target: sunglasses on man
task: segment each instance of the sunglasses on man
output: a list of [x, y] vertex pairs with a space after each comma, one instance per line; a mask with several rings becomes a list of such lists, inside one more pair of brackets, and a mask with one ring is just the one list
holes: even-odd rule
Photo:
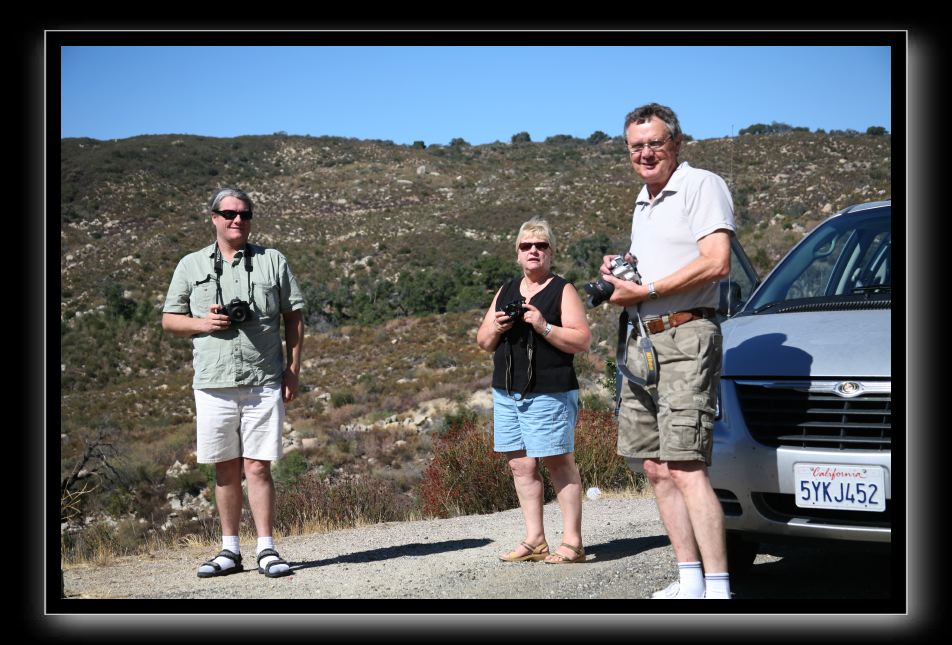
[[213, 210], [212, 212], [230, 221], [233, 220], [240, 215], [243, 220], [250, 220], [253, 216], [253, 212], [250, 210], [241, 211], [231, 210]]

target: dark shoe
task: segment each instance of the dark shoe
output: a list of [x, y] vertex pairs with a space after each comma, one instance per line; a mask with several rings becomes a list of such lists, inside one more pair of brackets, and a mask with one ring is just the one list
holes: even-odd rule
[[[258, 572], [265, 575], [270, 578], [274, 578], [289, 575], [293, 572], [289, 569], [272, 573], [271, 568], [276, 565], [282, 564], [290, 566], [285, 560], [281, 559], [277, 551], [273, 549], [263, 549], [257, 556], [258, 568]], [[261, 560], [270, 556], [276, 557], [279, 559], [271, 561], [267, 564], [266, 568], [260, 567]]]
[[[215, 570], [211, 572], [203, 572], [199, 570], [197, 575], [201, 578], [207, 578], [227, 575], [238, 572], [243, 571], [242, 556], [234, 553], [229, 550], [225, 549], [211, 559], [200, 566], [207, 566], [211, 567]], [[235, 565], [226, 569], [222, 569], [220, 565], [213, 560], [218, 557], [224, 557], [233, 561]]]

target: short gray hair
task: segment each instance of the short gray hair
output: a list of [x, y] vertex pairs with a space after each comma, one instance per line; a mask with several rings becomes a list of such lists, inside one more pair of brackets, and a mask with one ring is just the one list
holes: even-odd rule
[[239, 189], [231, 187], [225, 187], [218, 190], [212, 197], [209, 202], [209, 213], [219, 209], [222, 200], [226, 197], [233, 197], [238, 199], [244, 203], [248, 209], [253, 211], [254, 207], [252, 200], [245, 192]]
[[666, 126], [672, 139], [676, 139], [682, 135], [682, 131], [677, 116], [671, 108], [655, 103], [650, 103], [635, 109], [626, 116], [623, 134], [627, 143], [627, 129], [632, 124], [640, 124], [648, 122], [653, 117], [662, 121]]

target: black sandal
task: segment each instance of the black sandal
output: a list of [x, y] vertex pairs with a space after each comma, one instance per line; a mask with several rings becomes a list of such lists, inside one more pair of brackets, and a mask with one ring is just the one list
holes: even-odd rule
[[[209, 561], [203, 563], [199, 568], [198, 577], [203, 578], [222, 576], [242, 571], [244, 570], [242, 563], [242, 556], [224, 548], [222, 551]], [[224, 570], [219, 564], [213, 561], [219, 557], [223, 557], [231, 560], [236, 564]], [[211, 572], [201, 572], [201, 566], [207, 566], [211, 567], [215, 570]]]
[[[274, 573], [271, 572], [271, 568], [276, 565], [284, 564], [290, 567], [289, 563], [282, 559], [280, 557], [277, 551], [269, 548], [261, 551], [257, 556], [258, 568], [258, 572], [265, 575], [270, 578], [282, 577], [283, 576], [289, 575], [293, 572], [289, 568], [286, 570]], [[260, 564], [262, 559], [270, 556], [273, 556], [279, 559], [269, 562], [265, 568], [262, 568]]]

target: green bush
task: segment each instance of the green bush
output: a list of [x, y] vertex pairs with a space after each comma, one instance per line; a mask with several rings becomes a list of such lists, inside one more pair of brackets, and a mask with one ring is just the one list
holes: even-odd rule
[[[491, 430], [473, 420], [467, 420], [453, 426], [434, 443], [433, 451], [434, 457], [424, 473], [419, 488], [419, 495], [425, 516], [440, 517], [494, 512], [514, 508], [519, 505], [506, 455], [494, 451]], [[583, 489], [594, 485], [606, 490], [645, 490], [647, 483], [643, 474], [635, 474], [630, 470], [622, 457], [617, 454], [617, 422], [611, 411], [581, 410], [576, 424], [574, 457], [578, 466]], [[540, 459], [539, 466], [544, 488], [544, 501], [549, 502], [555, 499], [555, 492], [548, 473]]]
[[617, 421], [611, 411], [592, 411], [582, 409], [579, 413], [575, 433], [575, 460], [580, 472], [583, 489], [593, 486], [606, 490], [644, 490], [646, 482], [643, 473], [637, 475], [630, 470], [622, 457], [617, 454], [617, 442], [618, 430]]
[[451, 429], [436, 441], [433, 451], [434, 457], [424, 473], [419, 489], [419, 495], [425, 516], [438, 517], [496, 512], [517, 507], [518, 503], [510, 469], [504, 453], [494, 453], [492, 435], [474, 421], [466, 421]]
[[333, 392], [330, 399], [333, 407], [337, 408], [354, 403], [355, 399], [354, 394], [348, 390]]
[[455, 412], [446, 413], [440, 433], [443, 434], [468, 422], [476, 422], [479, 418], [478, 414], [472, 409], [461, 407], [457, 407]]
[[172, 477], [167, 479], [165, 484], [166, 492], [173, 493], [179, 495], [186, 493], [196, 495], [210, 483], [214, 484], [215, 478], [214, 469], [212, 472], [211, 481], [207, 477], [206, 472], [200, 469], [194, 469], [186, 472], [176, 477]]
[[290, 483], [298, 480], [307, 472], [309, 465], [305, 456], [298, 451], [295, 451], [288, 454], [274, 464], [272, 471], [273, 478], [276, 483]]
[[316, 523], [329, 529], [351, 528], [358, 525], [394, 521], [408, 521], [416, 509], [414, 500], [402, 494], [393, 482], [374, 478], [364, 477], [331, 482], [316, 472], [309, 472], [297, 480], [280, 486], [276, 496], [274, 519], [274, 527], [285, 534], [299, 533]]
[[582, 270], [582, 275], [588, 275], [590, 279], [596, 277], [605, 255], [609, 254], [611, 246], [611, 240], [606, 234], [601, 233], [583, 238], [573, 243], [568, 250], [568, 255], [573, 263], [573, 268], [578, 268]]

